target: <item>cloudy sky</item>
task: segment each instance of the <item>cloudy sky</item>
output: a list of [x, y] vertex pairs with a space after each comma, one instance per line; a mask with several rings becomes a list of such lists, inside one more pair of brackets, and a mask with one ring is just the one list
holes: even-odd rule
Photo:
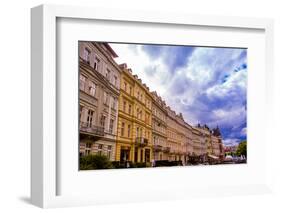
[[193, 125], [199, 124], [206, 124], [212, 128], [219, 126], [222, 132], [224, 144], [229, 145], [236, 144], [246, 138], [246, 99], [247, 77], [247, 50], [234, 48], [219, 48], [180, 46], [148, 45], [122, 44], [109, 43], [111, 46], [120, 57], [116, 58], [117, 63], [127, 63], [128, 67], [149, 86], [151, 91], [156, 91], [166, 102], [169, 106], [178, 113], [181, 112], [187, 122]]

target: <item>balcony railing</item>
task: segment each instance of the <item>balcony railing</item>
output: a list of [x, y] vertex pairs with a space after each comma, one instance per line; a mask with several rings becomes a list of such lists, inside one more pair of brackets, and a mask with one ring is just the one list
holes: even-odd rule
[[170, 154], [176, 154], [175, 150], [170, 150]]
[[92, 135], [103, 137], [104, 135], [104, 127], [92, 125], [86, 122], [81, 122], [80, 125], [80, 131], [87, 132], [85, 133], [94, 134]]
[[143, 147], [148, 145], [148, 139], [143, 137], [136, 137], [135, 142], [136, 146], [138, 146]]
[[164, 147], [163, 150], [164, 153], [169, 153], [171, 151], [170, 147]]
[[155, 152], [159, 152], [163, 150], [161, 149], [164, 148], [160, 145], [155, 145], [154, 144], [153, 149]]

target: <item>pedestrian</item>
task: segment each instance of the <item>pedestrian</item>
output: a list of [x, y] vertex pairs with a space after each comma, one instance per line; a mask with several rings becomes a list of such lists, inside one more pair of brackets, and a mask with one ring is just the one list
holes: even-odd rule
[[130, 166], [129, 161], [126, 161], [126, 167], [129, 168], [130, 168]]
[[155, 161], [156, 160], [152, 159], [152, 167], [155, 167]]

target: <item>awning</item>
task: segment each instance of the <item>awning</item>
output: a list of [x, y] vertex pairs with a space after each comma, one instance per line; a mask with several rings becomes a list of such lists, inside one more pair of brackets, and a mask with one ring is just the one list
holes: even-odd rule
[[219, 159], [219, 157], [212, 155], [208, 155], [208, 157], [218, 160], [216, 159]]

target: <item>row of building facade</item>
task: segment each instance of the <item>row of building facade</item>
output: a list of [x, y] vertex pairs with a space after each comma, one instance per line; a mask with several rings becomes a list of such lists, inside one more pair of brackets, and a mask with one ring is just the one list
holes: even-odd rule
[[181, 113], [178, 114], [169, 107], [156, 92], [151, 92], [148, 86], [124, 64], [118, 65], [113, 58], [119, 57], [108, 43], [86, 42], [79, 42], [79, 69], [80, 81], [79, 85], [80, 93], [80, 156], [92, 154], [106, 155], [112, 161], [119, 161], [144, 162], [149, 163], [160, 160], [181, 161], [185, 164], [188, 160], [189, 156], [210, 156], [216, 158], [224, 158], [222, 139], [218, 128], [212, 130], [207, 126], [191, 126], [184, 120]]

